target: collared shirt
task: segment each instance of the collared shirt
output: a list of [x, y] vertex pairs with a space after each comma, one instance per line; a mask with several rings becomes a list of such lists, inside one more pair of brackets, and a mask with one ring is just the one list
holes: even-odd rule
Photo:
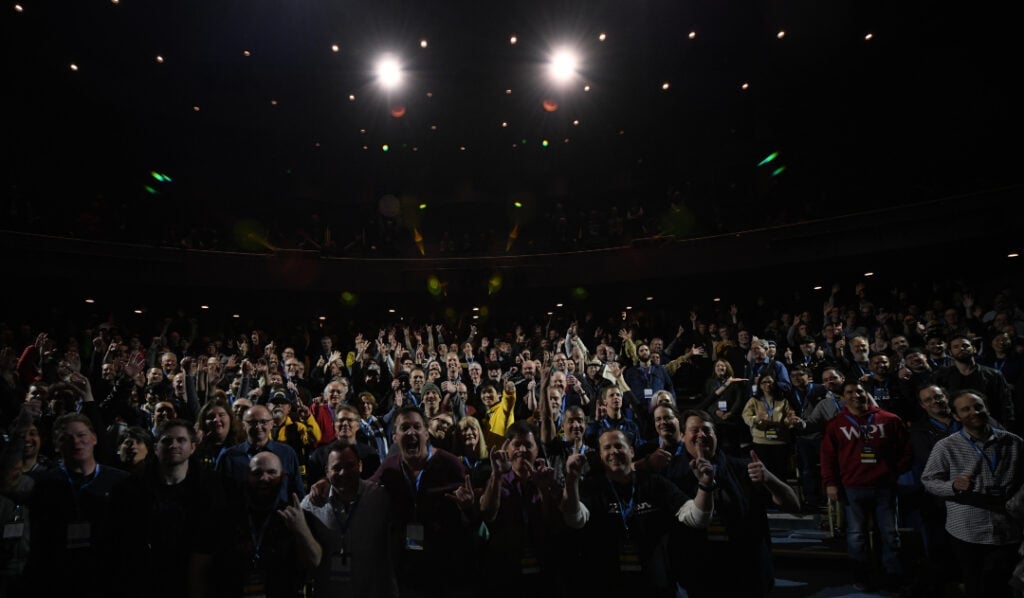
[[281, 495], [283, 499], [290, 503], [292, 492], [300, 496], [305, 496], [305, 491], [302, 474], [298, 457], [294, 450], [286, 444], [270, 440], [261, 448], [255, 447], [247, 441], [231, 447], [225, 447], [217, 458], [215, 468], [224, 480], [230, 480], [241, 485], [245, 484], [248, 476], [249, 468], [249, 460], [256, 454], [263, 451], [269, 451], [278, 456], [282, 463], [283, 470], [288, 476], [287, 484], [282, 485]]
[[[965, 542], [990, 545], [997, 545], [1021, 542], [1022, 536], [1020, 525], [1006, 514], [970, 504], [972, 495], [987, 494], [994, 500], [1007, 500], [1021, 484], [1020, 459], [1021, 448], [1024, 443], [1021, 438], [1011, 433], [993, 428], [989, 438], [982, 440], [970, 439], [964, 430], [936, 441], [920, 479], [927, 492], [946, 500], [946, 530], [953, 536]], [[959, 495], [954, 493], [952, 480], [964, 475], [973, 475], [972, 491]]]

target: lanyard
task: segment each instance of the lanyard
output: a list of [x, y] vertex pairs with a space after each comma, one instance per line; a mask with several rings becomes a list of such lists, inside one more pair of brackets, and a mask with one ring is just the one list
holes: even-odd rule
[[868, 440], [869, 431], [873, 423], [874, 417], [874, 413], [871, 413], [868, 417], [867, 424], [862, 424], [855, 419], [849, 415], [845, 415], [846, 419], [848, 420], [856, 426], [861, 430], [863, 440]]
[[419, 493], [420, 484], [427, 465], [434, 455], [432, 446], [428, 445], [428, 454], [424, 466], [415, 477], [415, 482], [409, 477], [405, 463], [401, 461], [401, 469], [407, 483], [414, 490], [414, 496]]
[[636, 476], [634, 473], [632, 484], [632, 491], [628, 503], [624, 504], [618, 494], [612, 481], [608, 479], [609, 485], [619, 507], [619, 511], [623, 524], [624, 529], [628, 534], [629, 528], [628, 520], [632, 513], [634, 507], [637, 484]]
[[[677, 446], [674, 452], [674, 457], [679, 457], [682, 452], [684, 447], [683, 443], [677, 443]], [[664, 439], [659, 439], [659, 447], [664, 449], [666, 445]]]
[[836, 414], [838, 414], [842, 409], [838, 400], [835, 394], [830, 391], [829, 395], [836, 408]]
[[91, 478], [79, 487], [76, 486], [70, 474], [64, 465], [61, 465], [60, 468], [64, 473], [68, 481], [74, 499], [75, 507], [75, 512], [77, 515], [81, 511], [80, 498], [81, 493], [99, 477], [101, 470], [101, 465], [97, 463], [95, 469]]
[[774, 407], [774, 401], [770, 404], [766, 397], [762, 397], [762, 401], [766, 408], [768, 416], [768, 420], [771, 421], [773, 417]]
[[[796, 386], [793, 386], [792, 392], [793, 396], [797, 403], [797, 406], [802, 409], [804, 403], [804, 399], [802, 398], [798, 389]], [[808, 394], [811, 389], [808, 385]]]
[[253, 565], [259, 562], [260, 558], [261, 548], [264, 537], [271, 520], [276, 516], [273, 512], [268, 513], [264, 520], [258, 535], [255, 530], [255, 525], [252, 518], [252, 513], [248, 512], [249, 528], [253, 543], [254, 551], [252, 559]]
[[356, 498], [347, 509], [341, 510], [334, 499], [335, 498], [332, 487], [332, 494], [330, 503], [342, 535], [346, 533], [355, 513], [362, 494], [357, 492]]
[[971, 437], [967, 435], [965, 431], [961, 428], [960, 433], [983, 459], [986, 461], [993, 476], [995, 475], [999, 460], [998, 448], [997, 446], [993, 452], [993, 454], [990, 458], [984, 451], [984, 443], [980, 448], [977, 444]]

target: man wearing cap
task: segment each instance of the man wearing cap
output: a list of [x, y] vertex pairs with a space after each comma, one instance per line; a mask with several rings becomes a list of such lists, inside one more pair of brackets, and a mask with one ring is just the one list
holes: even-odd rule
[[805, 335], [798, 339], [799, 352], [792, 357], [791, 368], [802, 365], [807, 368], [811, 372], [813, 379], [820, 379], [821, 372], [830, 365], [823, 351], [818, 350], [815, 339], [809, 335]]
[[287, 444], [295, 450], [301, 463], [305, 465], [308, 453], [314, 449], [321, 435], [319, 427], [309, 416], [307, 408], [307, 416], [304, 422], [301, 417], [292, 418], [292, 404], [284, 393], [279, 391], [273, 391], [268, 405], [275, 423], [270, 436], [279, 442]]
[[600, 396], [600, 389], [611, 384], [610, 382], [602, 377], [602, 362], [595, 357], [590, 357], [585, 363], [585, 375], [579, 378], [584, 392], [587, 396], [596, 398]]

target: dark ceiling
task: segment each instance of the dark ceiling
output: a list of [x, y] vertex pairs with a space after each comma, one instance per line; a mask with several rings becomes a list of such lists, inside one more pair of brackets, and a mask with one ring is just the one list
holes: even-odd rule
[[[1016, 91], [1022, 36], [1011, 32], [1012, 19], [973, 6], [876, 1], [600, 0], [534, 2], [275, 0], [77, 0], [73, 2], [24, 0], [5, 4], [1, 17], [4, 201], [70, 209], [98, 200], [160, 218], [216, 219], [244, 213], [264, 220], [316, 211], [334, 219], [375, 209], [386, 193], [437, 209], [434, 218], [485, 220], [517, 199], [543, 213], [538, 204], [557, 201], [657, 202], [676, 190], [700, 218], [728, 221], [733, 213], [783, 211], [789, 218], [929, 199], [1011, 185], [1019, 181], [1021, 102]], [[552, 47], [569, 43], [581, 52], [579, 79], [559, 90], [545, 80], [544, 65]], [[374, 83], [373, 61], [385, 50], [404, 61], [407, 83], [389, 97]], [[155, 185], [150, 172], [166, 173], [174, 182]], [[543, 100], [556, 101], [557, 111], [545, 111]]]

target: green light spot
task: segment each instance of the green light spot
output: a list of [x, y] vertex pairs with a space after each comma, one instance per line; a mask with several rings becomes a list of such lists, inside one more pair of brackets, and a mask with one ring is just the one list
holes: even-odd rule
[[390, 148], [388, 144], [384, 144], [383, 146], [382, 144], [382, 151], [386, 153], [389, 152]]
[[780, 167], [776, 169], [772, 172], [772, 177], [777, 176], [786, 170], [786, 166], [780, 166]]
[[515, 208], [522, 208], [523, 204], [521, 202], [517, 201], [516, 200], [513, 204]]
[[421, 210], [425, 210], [427, 208], [427, 204], [426, 203], [422, 203], [417, 207]]
[[770, 154], [759, 163], [758, 162], [758, 166], [762, 166], [769, 163], [778, 157], [779, 153], [778, 152], [774, 152]]
[[542, 147], [546, 147], [545, 148], [549, 146], [549, 142], [547, 139], [543, 139], [541, 143]]
[[159, 193], [157, 190], [152, 187], [148, 185], [147, 184], [144, 188], [146, 192], [152, 195], [158, 195]]

